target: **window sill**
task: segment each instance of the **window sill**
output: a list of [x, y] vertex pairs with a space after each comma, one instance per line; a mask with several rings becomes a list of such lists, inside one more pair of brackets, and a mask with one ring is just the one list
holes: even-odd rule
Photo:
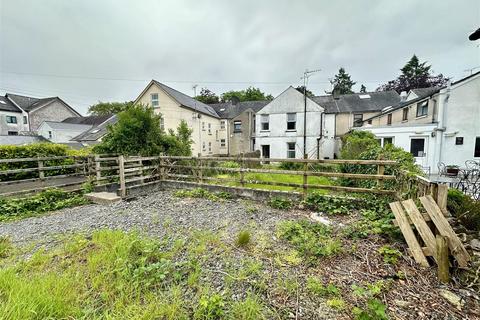
[[402, 123], [407, 123], [408, 122], [408, 118], [407, 120], [402, 120]]
[[426, 115], [417, 116], [415, 119], [421, 119], [429, 117], [428, 116], [428, 114]]
[[289, 129], [291, 130], [286, 130], [286, 132], [295, 132], [298, 130], [294, 129]]
[[271, 131], [269, 130], [260, 130], [260, 133], [268, 133]]

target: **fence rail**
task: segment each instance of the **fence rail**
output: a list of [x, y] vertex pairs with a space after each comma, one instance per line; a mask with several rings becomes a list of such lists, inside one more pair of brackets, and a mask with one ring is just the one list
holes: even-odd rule
[[[61, 180], [75, 176], [90, 178], [97, 186], [110, 187], [123, 197], [127, 196], [130, 189], [140, 187], [145, 184], [156, 183], [163, 181], [188, 182], [249, 189], [271, 189], [276, 187], [302, 193], [305, 197], [309, 191], [322, 189], [339, 192], [357, 192], [395, 195], [399, 197], [411, 196], [418, 197], [430, 194], [440, 194], [441, 199], [446, 198], [444, 187], [419, 176], [409, 176], [407, 172], [402, 172], [398, 175], [386, 174], [387, 168], [396, 166], [398, 162], [387, 160], [286, 159], [234, 157], [196, 157], [174, 156], [138, 156], [96, 155], [85, 157], [61, 156], [14, 159], [0, 159], [0, 186], [25, 182], [43, 182], [59, 178], [58, 186], [73, 184]], [[348, 165], [367, 166], [372, 173], [349, 173], [327, 170], [326, 166]], [[325, 177], [336, 183], [341, 179], [351, 179], [355, 181], [372, 181], [369, 187], [350, 186], [333, 183], [326, 184], [318, 181], [318, 177]], [[277, 167], [283, 163], [295, 164], [294, 170], [287, 170]], [[36, 175], [25, 179], [15, 180], [15, 174]], [[397, 184], [395, 188], [391, 187], [392, 183]]]

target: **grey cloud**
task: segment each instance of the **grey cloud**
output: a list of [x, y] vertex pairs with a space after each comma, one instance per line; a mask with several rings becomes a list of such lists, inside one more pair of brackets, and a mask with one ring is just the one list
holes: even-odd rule
[[[466, 38], [469, 33], [480, 26], [480, 2], [473, 0], [456, 1], [414, 0], [390, 1], [375, 0], [355, 1], [289, 1], [283, 0], [205, 1], [183, 0], [178, 1], [76, 0], [0, 0], [0, 92], [15, 92], [38, 96], [59, 95], [85, 114], [87, 106], [98, 101], [134, 99], [151, 77], [162, 81], [188, 94], [193, 94], [192, 85], [206, 86], [218, 93], [253, 85], [275, 95], [284, 90], [289, 84], [298, 85], [304, 68], [322, 68], [321, 72], [311, 78], [310, 87], [317, 95], [330, 88], [328, 81], [342, 65], [359, 85], [363, 83], [372, 91], [381, 83], [396, 77], [401, 67], [413, 53], [432, 64], [435, 71], [458, 78], [466, 75], [465, 69], [480, 66], [480, 49]], [[69, 77], [50, 77], [37, 74], [46, 74]], [[108, 80], [95, 78], [130, 79], [126, 80]]]

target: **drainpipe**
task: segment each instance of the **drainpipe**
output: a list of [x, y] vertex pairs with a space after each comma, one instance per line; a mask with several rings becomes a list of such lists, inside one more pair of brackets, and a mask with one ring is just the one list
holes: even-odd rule
[[323, 137], [323, 118], [324, 112], [321, 112], [320, 117], [320, 130], [319, 137], [317, 139], [317, 159], [320, 159], [320, 142]]

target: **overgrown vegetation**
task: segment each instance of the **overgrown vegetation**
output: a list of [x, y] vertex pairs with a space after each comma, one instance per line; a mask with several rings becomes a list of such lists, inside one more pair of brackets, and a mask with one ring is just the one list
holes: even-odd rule
[[247, 230], [243, 230], [238, 233], [236, 240], [236, 245], [240, 247], [247, 247], [250, 243], [251, 239], [251, 235], [249, 231]]
[[466, 228], [470, 230], [480, 231], [480, 201], [475, 201], [469, 196], [464, 194], [460, 191], [455, 189], [449, 189], [448, 194], [447, 203], [447, 207], [454, 217], [456, 217], [458, 222], [462, 224]]
[[323, 212], [327, 214], [339, 214], [343, 215], [351, 213], [354, 209], [355, 210], [359, 205], [357, 200], [351, 198], [331, 196], [322, 194], [317, 192], [312, 193], [308, 194], [304, 202], [307, 208], [318, 211]]
[[186, 198], [203, 198], [208, 199], [214, 201], [223, 200], [227, 200], [232, 198], [231, 194], [227, 192], [218, 192], [214, 193], [202, 188], [196, 188], [191, 190], [185, 189], [179, 190], [174, 193], [175, 197]]
[[287, 210], [291, 209], [293, 206], [293, 201], [287, 198], [283, 197], [273, 197], [268, 201], [268, 205], [274, 209]]
[[109, 127], [107, 135], [102, 140], [102, 142], [94, 147], [93, 152], [98, 153], [151, 156], [162, 154], [178, 156], [187, 156], [191, 155], [191, 137], [192, 129], [188, 128], [186, 122], [182, 120], [176, 132], [170, 131], [167, 133], [161, 129], [161, 115], [155, 114], [153, 109], [149, 107], [141, 105], [134, 105], [121, 112], [117, 116], [119, 121], [114, 125]]
[[33, 196], [24, 198], [0, 198], [0, 221], [8, 220], [23, 217], [28, 217], [51, 211], [74, 206], [82, 205], [89, 202], [85, 199], [82, 194], [74, 193], [57, 189], [47, 189]]
[[[416, 164], [412, 154], [392, 144], [387, 144], [382, 148], [373, 134], [367, 131], [353, 131], [342, 138], [341, 159], [348, 159], [371, 160], [395, 160], [399, 164], [395, 166], [386, 166], [385, 170], [385, 174], [398, 176], [399, 172], [403, 170], [407, 171], [411, 174], [423, 175], [422, 171]], [[377, 165], [371, 165], [342, 164], [340, 171], [346, 173], [377, 174]], [[349, 186], [354, 186], [370, 188], [375, 187], [376, 180], [364, 180], [343, 178], [339, 181], [342, 185]], [[384, 182], [384, 187], [388, 189], [393, 189], [398, 186], [398, 181], [394, 180], [388, 180]]]
[[[79, 151], [72, 149], [65, 145], [50, 143], [37, 143], [22, 146], [8, 145], [0, 145], [0, 159], [34, 158], [43, 157], [69, 156], [79, 155]], [[8, 170], [32, 168], [38, 168], [38, 161], [33, 161], [31, 162], [0, 163], [0, 171]], [[6, 181], [13, 180], [17, 180], [33, 178], [39, 178], [39, 172], [22, 172], [5, 175], [0, 175], [0, 180]], [[44, 166], [54, 166], [69, 165], [74, 163], [73, 159], [59, 159], [53, 160], [44, 161]], [[44, 172], [45, 176], [50, 176], [75, 172], [75, 169], [59, 169], [57, 170], [49, 170]]]
[[340, 240], [332, 237], [331, 229], [327, 226], [311, 222], [307, 220], [300, 220], [296, 221], [284, 221], [277, 226], [277, 234], [280, 238], [288, 241], [297, 251], [301, 253], [309, 264], [315, 264], [318, 258], [335, 254], [341, 251], [342, 246]]

